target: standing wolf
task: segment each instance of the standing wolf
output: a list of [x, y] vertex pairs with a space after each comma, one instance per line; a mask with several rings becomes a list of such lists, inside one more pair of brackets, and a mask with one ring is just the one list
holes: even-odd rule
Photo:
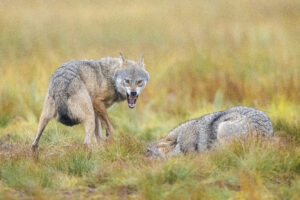
[[180, 125], [174, 129], [165, 137], [154, 143], [150, 144], [145, 155], [152, 157], [167, 157], [190, 152], [202, 152], [211, 148], [214, 143], [229, 138], [237, 138], [243, 136], [248, 136], [251, 134], [263, 136], [273, 136], [273, 130], [272, 123], [268, 116], [263, 112], [253, 108], [238, 106], [240, 107], [234, 107], [227, 110], [217, 112], [205, 115], [199, 118], [188, 121]]
[[107, 57], [99, 60], [79, 61], [73, 60], [65, 63], [55, 71], [51, 78], [45, 99], [42, 113], [39, 122], [36, 137], [32, 145], [33, 150], [37, 149], [39, 140], [46, 125], [52, 118], [57, 117], [60, 122], [66, 125], [71, 126], [79, 123], [83, 123], [86, 132], [84, 143], [87, 147], [91, 142], [92, 134], [95, 134], [98, 144], [101, 140], [101, 120], [106, 127], [106, 135], [109, 140], [113, 139], [113, 128], [108, 117], [106, 109], [115, 103], [127, 99], [129, 108], [134, 108], [138, 97], [146, 85], [149, 79], [148, 73], [144, 67], [144, 57], [142, 56], [138, 62], [125, 59], [120, 52], [120, 58], [115, 58]]

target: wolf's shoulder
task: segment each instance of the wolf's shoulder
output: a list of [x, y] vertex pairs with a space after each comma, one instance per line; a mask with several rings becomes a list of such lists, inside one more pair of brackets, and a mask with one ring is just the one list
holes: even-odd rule
[[111, 67], [112, 66], [117, 66], [121, 64], [122, 62], [120, 58], [108, 57], [104, 57], [96, 61], [98, 62], [103, 66]]
[[255, 108], [243, 106], [237, 106], [230, 108], [224, 111], [227, 113], [234, 113], [232, 112], [238, 113], [244, 115], [255, 116], [268, 117], [266, 113], [262, 111]]

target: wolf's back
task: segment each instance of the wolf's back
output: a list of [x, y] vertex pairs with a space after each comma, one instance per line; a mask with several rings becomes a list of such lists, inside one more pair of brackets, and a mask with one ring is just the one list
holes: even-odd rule
[[196, 151], [200, 152], [210, 148], [215, 141], [217, 141], [219, 137], [228, 136], [237, 136], [247, 135], [251, 132], [259, 134], [263, 136], [273, 136], [273, 128], [272, 123], [268, 116], [263, 112], [259, 110], [253, 108], [238, 106], [226, 110], [213, 113], [205, 115], [199, 118], [188, 121], [182, 124], [171, 131], [168, 136], [170, 138], [176, 137], [179, 145], [182, 152]]

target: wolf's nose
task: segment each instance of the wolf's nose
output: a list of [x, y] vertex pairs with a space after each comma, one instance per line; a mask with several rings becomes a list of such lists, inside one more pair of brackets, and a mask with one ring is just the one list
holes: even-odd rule
[[136, 96], [137, 94], [137, 92], [135, 91], [131, 91], [130, 95], [132, 96]]

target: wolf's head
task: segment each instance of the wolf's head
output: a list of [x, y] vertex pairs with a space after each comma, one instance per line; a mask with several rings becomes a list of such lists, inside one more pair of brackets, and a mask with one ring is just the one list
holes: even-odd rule
[[125, 59], [121, 53], [120, 54], [121, 58], [121, 62], [122, 68], [117, 70], [115, 74], [114, 79], [116, 86], [117, 91], [125, 98], [126, 96], [129, 108], [134, 108], [138, 97], [146, 85], [149, 79], [149, 75], [147, 71], [145, 69], [144, 59], [143, 55], [138, 62], [133, 61]]
[[146, 156], [150, 158], [154, 158], [156, 157], [163, 158], [164, 156], [164, 154], [160, 151], [162, 150], [158, 147], [158, 143], [156, 142], [151, 143], [149, 144], [145, 153]]

